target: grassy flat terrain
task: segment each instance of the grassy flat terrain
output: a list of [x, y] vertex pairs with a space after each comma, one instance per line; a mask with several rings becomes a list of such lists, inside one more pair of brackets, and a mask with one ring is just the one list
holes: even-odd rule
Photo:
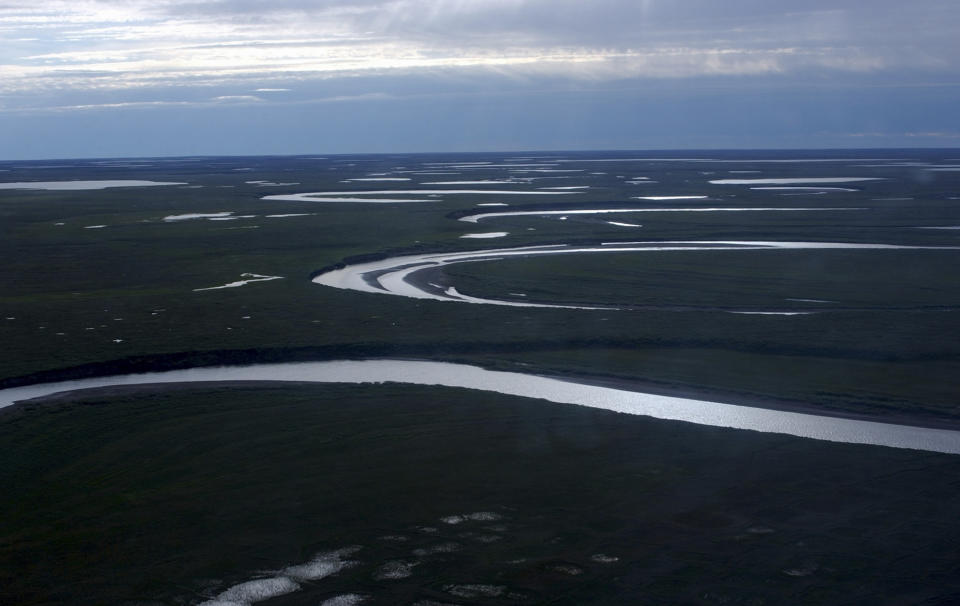
[[[511, 168], [508, 154], [145, 159], [133, 167], [97, 161], [2, 162], [2, 182], [135, 179], [186, 184], [68, 191], [0, 189], [0, 388], [59, 379], [221, 364], [393, 356], [464, 362], [500, 369], [624, 383], [736, 403], [777, 406], [901, 423], [955, 427], [960, 416], [960, 279], [960, 173], [927, 169], [957, 156], [958, 150], [860, 152], [702, 152], [703, 161], [609, 160], [642, 157], [642, 152], [555, 154], [538, 168]], [[267, 604], [314, 604], [349, 591], [383, 604], [670, 603], [946, 604], [957, 599], [956, 457], [820, 442], [658, 421], [447, 388], [383, 386], [206, 386], [146, 391], [106, 391], [9, 409], [0, 416], [1, 484], [10, 488], [0, 503], [0, 602], [22, 604], [197, 604], [226, 588], [335, 549], [358, 544], [357, 565]], [[316, 271], [361, 259], [503, 247], [674, 240], [874, 243], [935, 249], [644, 252], [514, 258], [438, 267], [424, 277], [479, 298], [621, 307], [597, 310], [526, 308], [434, 301], [332, 288], [310, 282]], [[660, 212], [502, 217], [469, 224], [457, 218], [481, 211], [611, 208], [807, 207], [806, 211]], [[323, 192], [352, 197], [380, 190], [463, 189], [481, 193], [437, 194], [429, 202], [380, 204], [263, 200], [268, 195]], [[709, 183], [720, 178], [872, 177], [879, 180], [835, 184], [852, 190], [771, 190]], [[483, 188], [525, 191], [578, 186], [571, 194], [513, 196], [482, 193]], [[387, 562], [408, 563], [414, 574], [401, 580], [376, 580]], [[446, 524], [441, 518], [490, 511], [500, 519]], [[868, 157], [890, 161], [768, 162], [772, 160]], [[509, 232], [493, 240], [463, 240], [466, 232]], [[428, 185], [432, 182], [506, 180], [497, 185]], [[707, 199], [646, 200], [641, 197], [706, 195]], [[790, 316], [731, 312], [817, 312]], [[264, 276], [277, 279], [215, 288]], [[411, 181], [349, 181], [382, 177]]]
[[[206, 386], [95, 392], [3, 416], [0, 441], [6, 462], [0, 474], [7, 491], [0, 507], [0, 567], [6, 604], [195, 604], [237, 583], [263, 577], [321, 553], [357, 544], [356, 565], [269, 604], [315, 604], [332, 595], [355, 593], [371, 596], [370, 604], [411, 604], [421, 599], [460, 604], [948, 603], [960, 593], [954, 549], [960, 537], [953, 515], [959, 494], [957, 457], [884, 448], [833, 444], [774, 435], [710, 428], [455, 389], [396, 386]], [[456, 586], [479, 585], [503, 588], [501, 596], [458, 600]], [[409, 578], [378, 578], [389, 561], [409, 564]]]

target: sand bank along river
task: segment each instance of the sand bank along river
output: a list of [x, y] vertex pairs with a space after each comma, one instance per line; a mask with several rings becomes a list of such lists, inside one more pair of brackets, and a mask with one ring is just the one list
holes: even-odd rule
[[453, 286], [445, 288], [428, 283], [419, 283], [412, 278], [417, 272], [460, 263], [483, 261], [501, 261], [505, 259], [563, 254], [592, 254], [658, 252], [722, 251], [745, 250], [761, 252], [766, 251], [815, 249], [888, 250], [954, 250], [959, 247], [933, 247], [862, 243], [823, 242], [731, 241], [639, 241], [635, 242], [611, 242], [585, 246], [560, 244], [412, 255], [407, 255], [348, 265], [323, 272], [313, 277], [314, 283], [336, 288], [420, 299], [507, 306], [578, 309], [618, 309], [609, 305], [580, 306], [530, 302], [522, 302], [474, 297], [461, 293]]
[[401, 360], [366, 360], [268, 364], [246, 366], [197, 368], [164, 372], [102, 377], [44, 384], [0, 390], [0, 409], [17, 401], [81, 389], [113, 386], [210, 381], [272, 381], [338, 383], [376, 383], [387, 382], [458, 387], [540, 399], [558, 403], [580, 405], [623, 413], [723, 427], [784, 434], [828, 441], [875, 445], [947, 453], [960, 454], [960, 431], [890, 424], [736, 405], [632, 391], [528, 374], [487, 370], [473, 366], [440, 362]]

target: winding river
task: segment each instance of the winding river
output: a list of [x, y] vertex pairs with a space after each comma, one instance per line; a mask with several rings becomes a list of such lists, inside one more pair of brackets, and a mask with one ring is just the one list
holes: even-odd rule
[[[116, 386], [219, 381], [268, 381], [334, 383], [396, 383], [458, 387], [603, 409], [622, 413], [714, 426], [777, 433], [821, 440], [960, 454], [960, 431], [883, 423], [737, 405], [672, 396], [651, 394], [576, 381], [513, 372], [493, 371], [467, 365], [442, 362], [380, 359], [206, 367], [153, 373], [99, 377], [0, 390], [0, 408], [29, 399], [78, 390]], [[622, 309], [610, 306], [578, 306], [472, 297], [452, 287], [429, 282], [423, 272], [454, 264], [562, 254], [593, 254], [704, 251], [769, 251], [807, 249], [956, 249], [960, 248], [837, 242], [791, 242], [740, 240], [682, 240], [664, 241], [609, 242], [586, 245], [555, 244], [407, 255], [345, 265], [319, 273], [312, 280], [319, 285], [364, 292], [452, 302], [522, 307], [585, 309]], [[483, 212], [461, 216], [459, 220], [471, 223], [508, 216], [624, 213], [637, 212], [711, 212], [856, 210], [851, 208], [711, 208], [618, 208]], [[480, 193], [521, 195], [571, 193], [554, 191], [403, 190], [378, 190], [374, 191], [325, 192], [265, 197], [278, 200], [319, 201], [329, 196], [351, 195], [364, 202], [397, 202], [366, 196]], [[767, 183], [773, 180], [749, 180], [753, 183]], [[750, 312], [792, 314], [784, 311]], [[506, 235], [505, 231], [479, 235]], [[408, 202], [429, 200], [403, 199]], [[716, 183], [734, 183], [727, 179]]]
[[[746, 250], [762, 252], [782, 250], [813, 249], [897, 250], [912, 249], [943, 250], [959, 247], [934, 247], [863, 243], [822, 242], [732, 241], [638, 241], [634, 242], [614, 242], [583, 246], [560, 244], [397, 256], [379, 260], [353, 264], [323, 272], [313, 278], [315, 283], [336, 288], [422, 299], [519, 307], [582, 309], [623, 309], [611, 306], [578, 306], [474, 297], [461, 293], [454, 287], [446, 287], [415, 278], [418, 272], [460, 263], [500, 260], [513, 257], [528, 257], [563, 254], [594, 254], [656, 252]], [[785, 310], [768, 310], [777, 314]]]
[[457, 387], [539, 399], [562, 404], [572, 404], [636, 415], [722, 427], [777, 433], [821, 440], [960, 454], [960, 431], [890, 424], [736, 405], [671, 396], [658, 395], [528, 374], [488, 370], [474, 366], [442, 362], [382, 359], [378, 360], [310, 362], [197, 368], [154, 373], [112, 376], [43, 384], [0, 390], [0, 409], [18, 401], [71, 391], [102, 387], [214, 381], [262, 381], [340, 383], [397, 383]]

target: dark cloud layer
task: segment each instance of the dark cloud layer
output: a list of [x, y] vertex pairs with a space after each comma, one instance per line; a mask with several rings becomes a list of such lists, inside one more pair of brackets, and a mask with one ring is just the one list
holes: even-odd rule
[[[250, 19], [256, 17], [277, 21], [292, 14], [341, 21], [358, 31], [400, 37], [477, 39], [500, 38], [547, 44], [627, 45], [642, 46], [669, 41], [678, 46], [735, 43], [750, 47], [798, 42], [870, 47], [908, 43], [913, 46], [956, 50], [960, 45], [956, 33], [960, 20], [960, 3], [944, 0], [915, 0], [908, 3], [901, 0], [803, 0], [603, 0], [479, 0], [469, 1], [427, 0], [276, 0], [266, 3], [255, 0], [213, 0], [209, 2], [169, 2], [158, 7], [172, 16], [192, 15]], [[955, 60], [956, 55], [945, 54], [944, 59]]]
[[[161, 126], [148, 143], [175, 152], [181, 148], [207, 152], [362, 151], [481, 148], [771, 146], [956, 144], [960, 125], [952, 106], [960, 104], [960, 1], [952, 0], [723, 0], [143, 0], [71, 2], [48, 0], [40, 3], [6, 2], [0, 9], [0, 130], [19, 133], [29, 123], [37, 134], [26, 146], [0, 139], [0, 156], [60, 155], [54, 150], [86, 145], [95, 154], [128, 155], [146, 140], [110, 125], [148, 118]], [[230, 128], [245, 131], [243, 149], [227, 146]], [[89, 124], [103, 128], [94, 149]], [[181, 137], [165, 125], [189, 125]], [[217, 125], [224, 131], [217, 137], [202, 136]], [[435, 127], [459, 134], [444, 139]]]

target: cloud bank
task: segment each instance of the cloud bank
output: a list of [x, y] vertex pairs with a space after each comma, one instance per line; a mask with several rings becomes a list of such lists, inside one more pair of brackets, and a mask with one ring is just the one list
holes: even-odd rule
[[[47, 0], [40, 2], [6, 0], [0, 6], [0, 116], [65, 114], [104, 111], [174, 112], [217, 107], [275, 109], [321, 104], [436, 103], [439, 108], [490, 107], [489, 96], [534, 97], [577, 104], [588, 98], [610, 104], [626, 94], [653, 104], [657, 95], [672, 97], [664, 103], [685, 103], [706, 91], [759, 95], [770, 91], [849, 90], [865, 96], [868, 90], [903, 103], [892, 90], [948, 90], [952, 100], [960, 86], [960, 4], [952, 0], [870, 0], [590, 0], [159, 0]], [[876, 133], [888, 139], [904, 133], [954, 133], [960, 124], [928, 122], [893, 125], [862, 119], [849, 133]]]
[[455, 78], [478, 74], [522, 81], [559, 77], [577, 85], [637, 78], [692, 78], [708, 76], [773, 76], [863, 74], [916, 71], [955, 75], [960, 46], [955, 32], [960, 21], [960, 4], [919, 0], [909, 5], [881, 0], [875, 2], [651, 0], [369, 0], [328, 1], [282, 0], [267, 3], [244, 0], [135, 0], [124, 2], [87, 1], [9, 2], [0, 7], [0, 29], [5, 49], [0, 56], [0, 91], [9, 107], [36, 107], [35, 97], [53, 97], [62, 92], [123, 94], [152, 89], [168, 96], [154, 101], [185, 101], [183, 92], [171, 100], [170, 89], [212, 90], [211, 98], [251, 94], [259, 89], [296, 92], [298, 82], [394, 74], [425, 74]]

